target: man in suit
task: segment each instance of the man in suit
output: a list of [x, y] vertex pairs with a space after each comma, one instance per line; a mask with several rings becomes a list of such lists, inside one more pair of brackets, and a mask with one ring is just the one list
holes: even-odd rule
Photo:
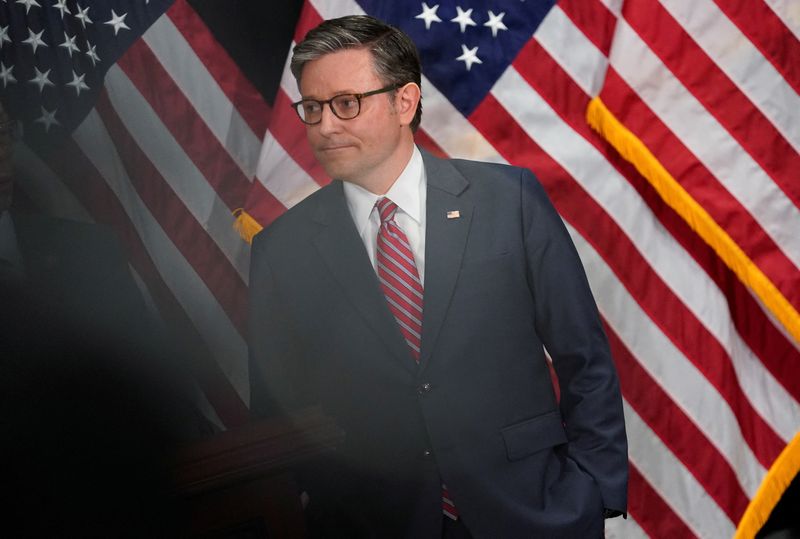
[[[256, 237], [252, 249], [250, 319], [252, 409], [260, 414], [281, 413], [304, 405], [320, 405], [345, 430], [345, 440], [334, 457], [301, 482], [310, 497], [311, 531], [326, 536], [406, 537], [597, 537], [603, 534], [603, 518], [626, 511], [627, 449], [620, 393], [606, 338], [580, 260], [565, 228], [533, 174], [520, 168], [459, 160], [441, 160], [417, 149], [412, 138], [421, 116], [420, 66], [416, 49], [406, 34], [371, 17], [355, 16], [327, 21], [311, 31], [294, 50], [291, 66], [303, 100], [294, 104], [316, 157], [334, 181], [293, 208]], [[543, 347], [551, 354], [560, 389], [560, 400], [556, 397]]]

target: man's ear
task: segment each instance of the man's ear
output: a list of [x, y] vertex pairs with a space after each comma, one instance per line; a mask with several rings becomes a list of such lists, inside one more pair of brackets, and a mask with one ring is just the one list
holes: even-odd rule
[[397, 90], [396, 101], [396, 110], [402, 125], [410, 125], [415, 115], [421, 96], [421, 89], [416, 83], [410, 82], [401, 87]]

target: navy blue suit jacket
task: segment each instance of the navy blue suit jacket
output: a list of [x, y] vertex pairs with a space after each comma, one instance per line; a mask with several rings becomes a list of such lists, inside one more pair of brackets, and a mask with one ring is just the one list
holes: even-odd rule
[[[464, 523], [475, 537], [589, 537], [602, 535], [604, 507], [622, 511], [626, 509], [627, 449], [619, 385], [604, 331], [580, 261], [566, 229], [533, 174], [521, 168], [459, 160], [441, 160], [423, 152], [427, 181], [425, 292], [421, 360], [416, 366], [386, 303], [367, 254], [350, 215], [340, 181], [331, 183], [293, 208], [256, 237], [252, 249], [250, 319], [252, 409], [267, 414], [316, 403], [336, 419], [347, 435], [336, 456], [311, 478], [308, 487], [312, 505], [335, 501], [338, 514], [347, 514], [363, 536], [439, 537], [441, 532], [440, 480], [446, 482]], [[557, 403], [543, 348], [552, 356], [562, 395]], [[458, 210], [459, 218], [447, 218], [447, 212]]]

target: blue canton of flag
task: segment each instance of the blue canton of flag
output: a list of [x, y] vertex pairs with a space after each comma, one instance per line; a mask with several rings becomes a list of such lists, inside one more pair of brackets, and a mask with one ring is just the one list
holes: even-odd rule
[[99, 2], [84, 0], [0, 0], [0, 96], [9, 116], [23, 124], [25, 140], [36, 146], [73, 131], [91, 109], [101, 88], [104, 75], [124, 52], [171, 4], [173, 0], [114, 0]]
[[401, 29], [412, 37], [419, 50], [425, 75], [440, 91], [444, 93], [463, 115], [468, 116], [480, 103], [498, 79], [528, 41], [554, 3], [553, 1], [512, 1], [480, 2], [481, 7], [473, 7], [467, 2], [446, 1], [422, 3], [411, 2], [389, 3], [379, 0], [357, 0], [364, 11]]

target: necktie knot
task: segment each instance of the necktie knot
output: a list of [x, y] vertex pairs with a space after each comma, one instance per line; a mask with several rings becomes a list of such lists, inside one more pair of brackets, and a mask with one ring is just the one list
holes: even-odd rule
[[396, 212], [398, 207], [395, 203], [386, 197], [382, 197], [376, 201], [376, 206], [378, 210], [380, 219], [382, 225], [393, 221]]

